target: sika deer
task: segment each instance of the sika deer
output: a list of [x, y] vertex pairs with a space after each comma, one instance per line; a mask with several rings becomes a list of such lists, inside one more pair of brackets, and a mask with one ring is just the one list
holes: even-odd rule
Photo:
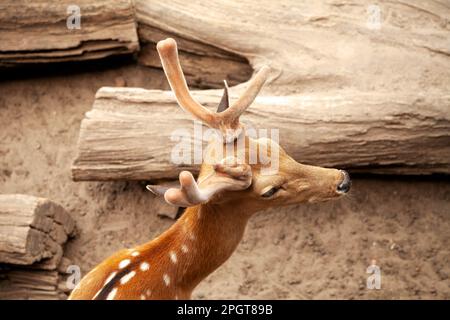
[[[253, 139], [245, 135], [245, 128], [239, 121], [239, 117], [250, 105], [268, 77], [268, 68], [263, 67], [250, 82], [247, 89], [235, 103], [228, 107], [228, 97], [226, 89], [219, 109], [224, 111], [215, 114], [196, 102], [190, 94], [178, 60], [177, 47], [173, 38], [158, 42], [157, 47], [167, 78], [180, 106], [205, 124], [219, 130], [225, 139], [217, 139], [209, 142], [214, 148], [207, 148], [207, 155], [213, 164], [203, 162], [197, 182], [190, 172], [184, 171], [179, 174], [180, 188], [167, 189], [159, 186], [148, 186], [149, 190], [164, 197], [167, 202], [173, 205], [187, 208], [183, 216], [165, 232], [152, 241], [134, 248], [120, 251], [104, 261], [86, 275], [72, 293], [69, 299], [189, 299], [194, 288], [207, 276], [227, 260], [240, 242], [249, 218], [256, 212], [270, 207], [326, 200], [343, 196], [350, 189], [350, 177], [345, 171], [299, 164], [271, 139]], [[251, 146], [277, 155], [278, 171], [270, 174], [262, 174], [262, 170], [271, 164], [258, 157], [253, 164], [250, 160]], [[230, 147], [243, 157], [230, 157], [222, 158], [220, 150]], [[239, 139], [244, 139], [244, 146], [238, 143]]]

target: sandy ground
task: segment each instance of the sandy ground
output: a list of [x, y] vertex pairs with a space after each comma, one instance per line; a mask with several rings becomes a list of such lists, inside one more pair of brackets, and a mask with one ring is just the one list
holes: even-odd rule
[[[349, 197], [335, 202], [290, 207], [262, 212], [255, 216], [249, 224], [243, 241], [229, 261], [205, 280], [194, 293], [194, 298], [209, 299], [369, 299], [373, 298], [402, 299], [415, 298], [450, 299], [450, 183], [443, 178], [356, 177]], [[0, 193], [25, 193], [49, 198], [62, 204], [77, 222], [78, 234], [66, 247], [66, 255], [85, 272], [117, 250], [151, 240], [174, 222], [155, 215], [161, 202], [144, 189], [145, 183], [115, 182], [71, 182], [70, 167], [75, 155], [80, 123], [85, 112], [90, 109], [98, 87], [115, 85], [118, 77], [126, 81], [127, 85], [148, 88], [168, 88], [161, 71], [140, 67], [117, 58], [111, 63], [98, 62], [73, 67], [63, 65], [50, 72], [39, 68], [26, 75], [1, 73], [0, 92]], [[381, 290], [366, 290], [366, 269], [374, 258], [381, 269]]]

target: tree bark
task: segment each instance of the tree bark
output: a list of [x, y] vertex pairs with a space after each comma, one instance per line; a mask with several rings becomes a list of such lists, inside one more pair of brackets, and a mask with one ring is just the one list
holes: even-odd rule
[[[415, 174], [450, 173], [450, 116], [449, 111], [450, 95], [414, 95], [410, 93], [381, 94], [370, 94], [287, 96], [260, 96], [242, 117], [243, 122], [260, 129], [279, 129], [279, 143], [296, 161], [320, 166], [344, 168], [356, 172], [399, 174]], [[129, 88], [102, 88], [97, 93], [93, 108], [82, 121], [77, 155], [72, 168], [73, 180], [138, 180], [175, 178], [181, 170], [198, 171], [199, 166], [191, 163], [175, 164], [171, 161], [171, 151], [179, 142], [170, 140], [173, 132], [178, 129], [193, 130], [192, 117], [181, 109], [170, 92]], [[194, 91], [193, 95], [200, 103], [214, 109], [221, 98], [221, 90]], [[236, 99], [236, 88], [231, 88], [231, 100]], [[200, 138], [191, 136], [192, 141]]]
[[[38, 63], [85, 60], [95, 59], [117, 54], [123, 54], [135, 52], [140, 48], [137, 35], [133, 4], [131, 0], [122, 0], [110, 1], [106, 0], [94, 1], [81, 0], [75, 2], [66, 0], [62, 1], [49, 1], [3, 0], [0, 6], [0, 66], [15, 66], [30, 63]], [[67, 9], [75, 3], [80, 9], [80, 28], [69, 29], [67, 25], [67, 20], [73, 13]]]

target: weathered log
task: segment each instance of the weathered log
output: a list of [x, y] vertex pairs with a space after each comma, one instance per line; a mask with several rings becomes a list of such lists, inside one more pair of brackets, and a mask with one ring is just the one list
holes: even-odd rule
[[[211, 0], [207, 4], [202, 0], [151, 0], [136, 0], [136, 13], [139, 29], [154, 28], [178, 36], [178, 40], [183, 39], [212, 46], [247, 58], [255, 70], [268, 63], [279, 77], [272, 84], [285, 94], [314, 91], [325, 92], [342, 88], [365, 92], [376, 92], [395, 91], [449, 93], [450, 55], [448, 18], [450, 14], [450, 6], [444, 1], [399, 0], [376, 2], [369, 0], [351, 2], [339, 0], [327, 1], [310, 1], [288, 0], [284, 1], [262, 0], [233, 1]], [[152, 33], [140, 32], [140, 40], [153, 42]]]
[[[59, 265], [54, 265], [47, 263], [47, 259], [29, 266], [21, 266], [6, 264], [0, 264], [0, 300], [5, 299], [43, 299], [47, 300], [66, 299], [70, 288], [67, 287], [68, 267], [72, 264], [70, 260], [64, 257], [60, 260]], [[55, 260], [53, 257], [49, 260]]]
[[26, 268], [15, 268], [17, 269], [0, 271], [3, 279], [0, 279], [0, 300], [7, 299], [26, 299], [24, 300], [33, 299], [55, 300], [63, 298], [64, 290], [58, 287], [60, 281], [60, 277], [57, 271], [39, 270], [30, 270]]
[[[139, 46], [134, 15], [134, 8], [131, 0], [122, 0], [110, 1], [106, 0], [94, 1], [81, 0], [76, 2], [70, 1], [49, 1], [3, 0], [0, 6], [0, 66], [11, 66], [29, 63], [37, 63], [95, 59], [117, 54], [125, 54], [137, 51]], [[67, 25], [67, 21], [72, 14], [68, 7], [75, 4], [80, 8], [80, 29], [70, 29]]]
[[[415, 95], [411, 93], [380, 94], [359, 94], [338, 95], [278, 96], [262, 96], [257, 98], [253, 106], [249, 108], [243, 118], [244, 122], [251, 123], [257, 128], [270, 129], [279, 129], [279, 140], [284, 149], [298, 161], [317, 165], [350, 169], [355, 172], [410, 174], [450, 173], [450, 95]], [[72, 168], [73, 180], [117, 180], [124, 179], [135, 180], [175, 178], [182, 169], [197, 171], [198, 165], [188, 163], [175, 165], [171, 160], [171, 151], [178, 142], [171, 140], [171, 135], [177, 128], [192, 131], [193, 125], [192, 117], [181, 109], [170, 92], [132, 88], [102, 88], [97, 93], [93, 108], [82, 121], [77, 155]], [[200, 103], [214, 109], [221, 97], [221, 90], [194, 91], [193, 95]], [[230, 99], [236, 99], [234, 87]], [[192, 141], [202, 139], [191, 135]]]
[[70, 262], [67, 258], [63, 258], [63, 246], [74, 230], [74, 221], [61, 206], [46, 199], [23, 195], [0, 195], [0, 299], [66, 299], [65, 290], [61, 284], [66, 276], [64, 275]]
[[46, 258], [50, 260], [43, 262], [42, 269], [54, 269], [58, 265], [62, 255], [62, 250], [61, 246], [66, 242], [68, 236], [71, 235], [74, 229], [74, 222], [63, 208], [59, 205], [49, 200], [26, 195], [0, 195], [0, 263], [7, 263], [23, 265], [29, 265]]

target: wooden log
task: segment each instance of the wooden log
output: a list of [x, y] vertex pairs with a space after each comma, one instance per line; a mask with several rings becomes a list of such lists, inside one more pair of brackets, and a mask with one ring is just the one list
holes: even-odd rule
[[23, 299], [27, 300], [30, 299], [38, 300], [42, 299], [47, 300], [56, 300], [60, 298], [60, 294], [64, 292], [58, 288], [60, 280], [59, 275], [57, 271], [39, 270], [30, 270], [26, 268], [16, 268], [16, 269], [4, 271], [2, 273], [2, 280], [0, 280], [0, 300], [9, 299]]
[[39, 290], [48, 291], [55, 290], [58, 283], [58, 273], [55, 271], [39, 271], [41, 270], [30, 272], [27, 270], [16, 269], [9, 272], [9, 278], [15, 283], [17, 287], [22, 288], [31, 288]]
[[56, 270], [59, 266], [64, 253], [63, 246], [56, 246], [56, 250], [53, 253], [52, 257], [44, 259], [41, 260], [29, 266], [30, 271], [31, 270]]
[[[57, 266], [49, 264], [46, 260], [34, 264], [30, 266], [23, 266], [0, 264], [0, 300], [7, 299], [15, 299], [38, 300], [36, 299], [54, 300], [58, 299], [63, 300], [67, 299], [67, 294], [71, 289], [67, 287], [68, 266], [73, 264], [69, 259], [63, 257]], [[50, 259], [54, 261], [55, 258]]]
[[[38, 63], [85, 60], [96, 59], [118, 54], [128, 54], [138, 50], [139, 46], [134, 16], [134, 8], [131, 0], [118, 0], [112, 1], [104, 0], [96, 1], [80, 0], [75, 2], [66, 0], [60, 1], [43, 0], [39, 1], [15, 0], [3, 0], [0, 6], [0, 66], [15, 66], [27, 63]], [[71, 13], [68, 9], [69, 5], [78, 5], [80, 12], [80, 29], [69, 29], [66, 24]]]
[[[327, 92], [344, 88], [364, 92], [385, 92], [389, 90], [408, 92], [432, 92], [445, 94], [449, 93], [450, 65], [450, 53], [448, 19], [450, 15], [450, 6], [444, 1], [397, 0], [378, 2], [368, 0], [348, 2], [342, 0], [322, 1], [288, 0], [284, 1], [262, 0], [233, 1], [211, 0], [207, 4], [202, 0], [151, 0], [136, 0], [136, 14], [139, 28], [155, 28], [168, 33], [177, 35], [179, 39], [194, 40], [199, 43], [215, 47], [247, 58], [255, 70], [268, 63], [276, 72], [278, 78], [272, 85], [285, 94], [314, 91]], [[140, 41], [153, 41], [151, 33], [140, 32]]]
[[[411, 93], [379, 94], [351, 94], [289, 96], [259, 96], [243, 117], [243, 121], [264, 129], [279, 129], [279, 144], [295, 159], [303, 163], [350, 169], [354, 172], [401, 174], [413, 174], [450, 173], [450, 95], [415, 95]], [[171, 161], [171, 150], [179, 142], [171, 140], [171, 134], [177, 129], [193, 130], [192, 117], [181, 109], [170, 92], [132, 88], [102, 88], [97, 93], [93, 108], [82, 121], [78, 146], [78, 153], [72, 167], [73, 180], [137, 180], [175, 178], [182, 169], [197, 171], [199, 166], [191, 163], [176, 165]], [[200, 103], [214, 109], [221, 97], [221, 90], [194, 91], [193, 95]], [[235, 89], [231, 90], [231, 100], [236, 99]], [[200, 138], [191, 136], [193, 140]]]
[[0, 195], [0, 267], [0, 299], [66, 299], [66, 294], [62, 285], [65, 271], [70, 262], [67, 258], [63, 258], [63, 246], [67, 240], [74, 232], [74, 222], [62, 207], [46, 199], [23, 195]]
[[51, 259], [46, 265], [53, 269], [58, 265], [62, 255], [62, 246], [74, 230], [74, 222], [63, 208], [59, 205], [47, 199], [24, 195], [0, 195], [0, 263], [7, 263], [23, 265], [30, 265], [43, 259]]

